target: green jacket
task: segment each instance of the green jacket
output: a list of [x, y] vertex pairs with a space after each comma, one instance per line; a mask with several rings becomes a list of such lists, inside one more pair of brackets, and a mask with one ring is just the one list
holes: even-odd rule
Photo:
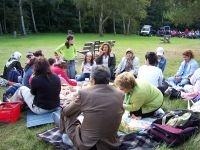
[[163, 100], [163, 94], [160, 92], [161, 91], [152, 85], [148, 83], [137, 80], [136, 79], [137, 84], [129, 93], [125, 94], [124, 103], [125, 110], [130, 111], [128, 112], [135, 111], [136, 111], [142, 108], [142, 112], [143, 114], [148, 113], [154, 111], [162, 106]]
[[76, 50], [74, 46], [70, 46], [68, 49], [65, 45], [65, 44], [66, 43], [62, 44], [58, 47], [56, 48], [56, 52], [57, 52], [61, 53], [63, 58], [65, 59], [63, 60], [74, 60], [77, 54]]

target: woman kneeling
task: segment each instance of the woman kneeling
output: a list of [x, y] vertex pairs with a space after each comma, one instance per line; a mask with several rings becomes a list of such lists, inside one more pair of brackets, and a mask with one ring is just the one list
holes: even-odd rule
[[162, 106], [163, 102], [163, 96], [159, 89], [158, 89], [154, 86], [146, 82], [135, 79], [133, 75], [132, 74], [128, 72], [124, 72], [116, 77], [115, 81], [115, 85], [121, 90], [124, 91], [125, 95], [124, 100], [124, 106], [125, 110], [129, 111], [131, 116], [139, 116], [143, 118], [146, 117], [151, 117], [154, 115], [155, 111], [159, 109]]

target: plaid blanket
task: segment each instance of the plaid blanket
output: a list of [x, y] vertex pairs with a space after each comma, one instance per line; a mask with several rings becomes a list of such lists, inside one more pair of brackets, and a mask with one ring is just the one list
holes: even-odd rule
[[[132, 133], [124, 135], [125, 134], [120, 133], [120, 138], [122, 142], [121, 147], [120, 145], [120, 150], [127, 150], [132, 149], [130, 150], [137, 149], [137, 150], [144, 149], [153, 149], [158, 146], [158, 143], [150, 138], [147, 133]], [[74, 148], [69, 145], [71, 144], [67, 144], [63, 143], [62, 138], [62, 132], [61, 134], [58, 127], [55, 128], [51, 129], [50, 129], [44, 132], [37, 134], [36, 136], [47, 142], [48, 142], [54, 146], [54, 147], [59, 148], [66, 150], [73, 150]]]
[[48, 142], [54, 146], [54, 147], [59, 148], [66, 150], [73, 150], [73, 146], [72, 148], [71, 146], [64, 143], [63, 142], [62, 138], [62, 134], [57, 126], [56, 128], [50, 129], [44, 132], [37, 134], [36, 136], [47, 142]]

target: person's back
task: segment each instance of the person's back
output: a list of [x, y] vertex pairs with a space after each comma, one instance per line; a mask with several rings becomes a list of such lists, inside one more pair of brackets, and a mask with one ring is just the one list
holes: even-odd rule
[[157, 87], [162, 85], [163, 75], [161, 69], [157, 67], [149, 65], [144, 65], [140, 67], [138, 72], [138, 76], [137, 78], [141, 80], [145, 81]]
[[96, 138], [101, 141], [108, 140], [107, 138], [113, 138], [117, 136], [117, 132], [119, 125], [121, 121], [121, 118], [123, 111], [122, 105], [123, 101], [123, 94], [118, 91], [109, 85], [99, 84], [92, 87], [80, 91], [80, 95], [82, 99], [81, 109], [84, 115], [84, 120], [81, 126], [82, 139], [88, 141], [92, 141], [97, 140]]
[[137, 78], [141, 80], [145, 81], [157, 87], [162, 85], [163, 76], [162, 72], [160, 68], [156, 67], [158, 62], [157, 58], [156, 53], [152, 52], [147, 52], [145, 56], [146, 62], [146, 64], [140, 67], [138, 72], [138, 76]]
[[34, 104], [39, 107], [43, 109], [47, 109], [50, 110], [55, 108], [59, 106], [60, 104], [60, 100], [59, 95], [61, 86], [59, 77], [57, 75], [51, 74], [48, 78], [42, 75], [35, 77], [33, 77], [31, 84], [31, 93], [35, 96], [33, 104]]

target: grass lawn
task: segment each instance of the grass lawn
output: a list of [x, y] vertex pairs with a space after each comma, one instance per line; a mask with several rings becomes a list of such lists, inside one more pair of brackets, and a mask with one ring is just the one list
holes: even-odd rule
[[[122, 35], [115, 35], [107, 34], [103, 36], [105, 37], [100, 37], [96, 34], [75, 34], [75, 44], [78, 51], [83, 47], [84, 43], [96, 40], [106, 41], [107, 40], [115, 40], [116, 42], [113, 51], [116, 55], [117, 61], [117, 65], [125, 54], [126, 48], [133, 48], [135, 55], [139, 57], [141, 64], [144, 64], [144, 56], [147, 51], [155, 51], [156, 48], [160, 46], [165, 49], [165, 55], [167, 59], [167, 65], [164, 74], [165, 78], [174, 74], [175, 74], [182, 60], [182, 52], [189, 49], [193, 50], [195, 54], [197, 60], [200, 64], [200, 39], [192, 39], [172, 38], [170, 44], [161, 42], [159, 37], [142, 37], [135, 35], [126, 36]], [[26, 61], [25, 54], [29, 51], [35, 51], [39, 49], [43, 50], [44, 53], [47, 58], [53, 57], [53, 52], [55, 48], [65, 41], [66, 35], [61, 33], [50, 34], [37, 34], [14, 38], [11, 36], [0, 36], [0, 73], [2, 74], [3, 70], [3, 66], [9, 57], [14, 51], [18, 51], [23, 54], [21, 62], [24, 66], [25, 59]], [[40, 150], [53, 149], [52, 146], [36, 138], [36, 134], [53, 127], [52, 124], [34, 128], [28, 129], [26, 127], [26, 120], [25, 113], [22, 111], [20, 120], [13, 124], [4, 125], [0, 125], [0, 150], [20, 150], [35, 149]], [[163, 108], [165, 110], [170, 110], [178, 108], [187, 108], [187, 103], [181, 100], [171, 101], [165, 97]], [[200, 146], [198, 143], [200, 140], [200, 133], [192, 138], [182, 146], [175, 148], [178, 149], [191, 150], [196, 150], [200, 148]], [[2, 99], [2, 94], [5, 90], [5, 88], [0, 87], [0, 99]], [[78, 60], [77, 66], [77, 71], [80, 72], [80, 64], [82, 60]], [[163, 150], [169, 149], [164, 145], [161, 146], [156, 149]]]

